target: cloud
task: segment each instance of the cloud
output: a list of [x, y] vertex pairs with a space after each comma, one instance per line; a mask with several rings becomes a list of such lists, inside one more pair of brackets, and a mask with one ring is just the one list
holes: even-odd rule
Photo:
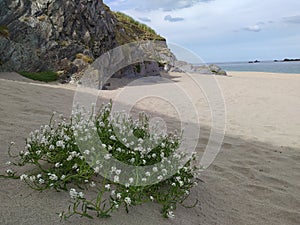
[[[245, 0], [241, 1], [231, 0], [217, 0], [206, 2], [202, 1], [150, 0], [104, 0], [104, 2], [110, 1], [109, 6], [114, 10], [121, 11], [137, 19], [147, 18], [151, 20], [151, 27], [159, 34], [167, 39], [168, 43], [175, 43], [189, 49], [191, 49], [201, 56], [206, 61], [212, 62], [219, 61], [233, 61], [248, 60], [252, 58], [263, 58], [267, 59], [288, 57], [293, 58], [299, 55], [300, 49], [299, 41], [300, 39], [299, 32], [296, 26], [300, 25], [300, 12], [299, 14], [300, 0], [289, 0], [289, 4], [284, 4], [282, 0]], [[165, 16], [170, 14], [171, 18], [185, 18], [181, 21], [172, 23], [168, 20], [164, 21]], [[170, 12], [165, 12], [169, 10], [174, 10]], [[118, 4], [111, 4], [118, 2]]]
[[283, 18], [284, 22], [289, 23], [296, 23], [296, 24], [300, 23], [300, 15], [296, 15], [298, 16], [284, 17]]
[[138, 19], [144, 22], [151, 22], [151, 19], [147, 17], [142, 17], [138, 18]]
[[177, 17], [173, 17], [170, 15], [168, 15], [164, 17], [164, 20], [166, 21], [173, 22], [177, 22], [185, 20], [183, 19], [185, 18]]
[[253, 32], [260, 32], [261, 31], [261, 27], [260, 26], [256, 24], [256, 25], [249, 26], [243, 29], [245, 30]]
[[104, 0], [106, 3], [113, 7], [115, 6], [123, 10], [131, 9], [151, 11], [160, 9], [164, 11], [169, 11], [187, 8], [192, 7], [192, 6], [202, 2], [207, 3], [215, 0], [150, 0], [143, 1], [139, 0]]

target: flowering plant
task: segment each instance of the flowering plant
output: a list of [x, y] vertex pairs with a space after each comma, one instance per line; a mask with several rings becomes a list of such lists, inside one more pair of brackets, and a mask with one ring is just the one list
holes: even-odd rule
[[[130, 206], [138, 205], [146, 202], [153, 201], [162, 205], [162, 216], [167, 217], [174, 217], [174, 211], [178, 203], [182, 203], [189, 196], [190, 190], [196, 183], [195, 175], [198, 169], [192, 164], [195, 159], [194, 153], [190, 158], [186, 159], [186, 154], [177, 151], [181, 143], [181, 136], [175, 133], [169, 134], [161, 132], [149, 123], [149, 117], [145, 114], [140, 114], [139, 120], [135, 120], [130, 117], [120, 115], [113, 115], [111, 102], [101, 108], [98, 113], [94, 113], [94, 107], [91, 113], [77, 109], [68, 120], [62, 117], [57, 121], [54, 114], [50, 119], [50, 123], [31, 133], [26, 141], [25, 149], [18, 154], [15, 166], [23, 166], [31, 164], [35, 167], [34, 171], [19, 176], [11, 169], [7, 169], [7, 177], [18, 178], [28, 184], [32, 189], [39, 190], [51, 189], [68, 191], [71, 198], [71, 204], [67, 211], [60, 213], [60, 217], [66, 219], [76, 214], [84, 217], [93, 218], [93, 216], [102, 217], [109, 217], [112, 212], [122, 207], [128, 212]], [[84, 192], [89, 190], [90, 198], [86, 197]], [[125, 168], [134, 168], [131, 172]]]

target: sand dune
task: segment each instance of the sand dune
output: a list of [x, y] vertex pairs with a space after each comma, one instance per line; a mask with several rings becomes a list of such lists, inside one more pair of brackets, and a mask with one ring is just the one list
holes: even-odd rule
[[[300, 119], [298, 115], [300, 111], [300, 75], [235, 72], [230, 72], [231, 77], [216, 77], [225, 101], [227, 115], [226, 132], [220, 153], [212, 165], [199, 176], [205, 182], [199, 184], [192, 192], [187, 204], [199, 199], [199, 203], [195, 208], [189, 209], [179, 206], [176, 212], [176, 219], [168, 220], [161, 218], [158, 205], [148, 204], [131, 209], [129, 215], [122, 211], [116, 212], [112, 218], [91, 221], [86, 219], [71, 218], [66, 224], [148, 225], [167, 224], [181, 225], [242, 224], [265, 224], [269, 225], [280, 224], [299, 224], [300, 218], [300, 147]], [[11, 140], [16, 142], [16, 150], [22, 149], [26, 138], [29, 132], [48, 122], [53, 111], [69, 115], [72, 107], [75, 87], [70, 86], [33, 82], [10, 73], [2, 73], [0, 77], [0, 168], [3, 172], [7, 167], [4, 163], [9, 160], [6, 150]], [[39, 193], [31, 190], [28, 186], [17, 180], [9, 180], [0, 178], [0, 224], [61, 224], [56, 213], [66, 209], [66, 203], [69, 198], [68, 193], [49, 191]], [[193, 83], [182, 74], [171, 74], [170, 79], [189, 89], [187, 92], [191, 94], [196, 106], [200, 112], [201, 134], [198, 145], [197, 151], [201, 152], [208, 140], [211, 117], [207, 100], [204, 93], [198, 95], [193, 88]], [[168, 126], [175, 128], [179, 126], [178, 114], [172, 105], [162, 107], [163, 101], [150, 98], [137, 103], [135, 110], [145, 110], [166, 119]], [[125, 88], [116, 88], [115, 90], [101, 91], [101, 101], [107, 101], [111, 98], [116, 98]], [[116, 87], [121, 80], [112, 80], [112, 87]], [[149, 83], [147, 87], [170, 84]], [[128, 90], [137, 90], [134, 85]]]

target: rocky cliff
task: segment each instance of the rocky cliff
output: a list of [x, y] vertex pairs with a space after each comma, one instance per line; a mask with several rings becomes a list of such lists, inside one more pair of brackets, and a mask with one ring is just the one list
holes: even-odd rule
[[174, 67], [176, 63], [176, 58], [169, 50], [164, 38], [156, 34], [154, 30], [134, 20], [130, 17], [122, 13], [117, 12], [113, 12], [100, 0], [0, 0], [0, 71], [44, 71], [48, 70], [59, 71], [63, 80], [70, 80], [70, 76], [79, 78], [82, 71], [97, 58], [106, 52], [118, 46], [135, 41], [150, 40], [157, 40], [164, 44], [159, 50], [161, 58], [159, 63], [155, 61], [149, 62], [142, 62], [125, 68], [115, 74], [117, 77], [137, 75], [138, 76], [159, 74], [162, 65], [167, 64]]
[[68, 74], [73, 74], [86, 67], [86, 65], [104, 53], [120, 45], [138, 40], [165, 40], [148, 27], [135, 21], [131, 18], [121, 13], [113, 13], [101, 0], [0, 0], [0, 71], [42, 71], [46, 70], [63, 71]]

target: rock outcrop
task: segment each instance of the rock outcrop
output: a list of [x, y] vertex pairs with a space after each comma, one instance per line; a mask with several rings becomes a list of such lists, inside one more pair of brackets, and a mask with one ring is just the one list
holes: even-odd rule
[[[118, 77], [126, 76], [130, 77], [135, 76], [158, 75], [163, 66], [167, 70], [176, 68], [176, 58], [169, 50], [164, 38], [158, 35], [150, 28], [143, 24], [141, 24], [125, 14], [113, 12], [100, 0], [0, 0], [0, 71], [29, 71], [34, 72], [50, 70], [57, 71], [60, 75], [63, 81], [69, 81], [72, 74], [79, 79], [85, 69], [96, 59], [104, 53], [121, 45], [135, 41], [152, 40], [156, 40], [163, 43], [159, 49], [159, 58], [153, 60], [148, 62], [141, 62], [123, 68], [114, 75]], [[217, 68], [210, 71], [220, 72]]]
[[[1, 0], [0, 5], [0, 71], [42, 71], [47, 70], [60, 71], [60, 74], [64, 74], [66, 80], [70, 75], [83, 70], [90, 63], [95, 59], [104, 53], [120, 45], [139, 40], [156, 40], [165, 41], [165, 39], [156, 34], [154, 31], [144, 25], [132, 22], [133, 19], [123, 14], [113, 12], [104, 4], [102, 0], [36, 0], [32, 1], [22, 0]], [[143, 70], [145, 64], [141, 64], [142, 71], [148, 71], [146, 68]]]
[[6, 27], [9, 34], [8, 38], [2, 36], [0, 40], [1, 58], [1, 70], [13, 70], [17, 71], [21, 70], [32, 71], [45, 70], [49, 69], [54, 70], [59, 70], [60, 61], [65, 58], [72, 61], [76, 58], [76, 54], [84, 52], [92, 57], [96, 57], [116, 46], [115, 33], [113, 24], [115, 19], [111, 13], [101, 0], [37, 0], [33, 1], [21, 0], [2, 0], [0, 3], [0, 25]]
[[222, 75], [226, 76], [227, 75], [226, 71], [223, 70], [218, 66], [214, 64], [206, 65], [194, 65], [184, 61], [175, 61], [173, 65], [169, 65], [169, 66], [168, 70], [172, 72], [185, 72], [193, 74], [205, 74]]

